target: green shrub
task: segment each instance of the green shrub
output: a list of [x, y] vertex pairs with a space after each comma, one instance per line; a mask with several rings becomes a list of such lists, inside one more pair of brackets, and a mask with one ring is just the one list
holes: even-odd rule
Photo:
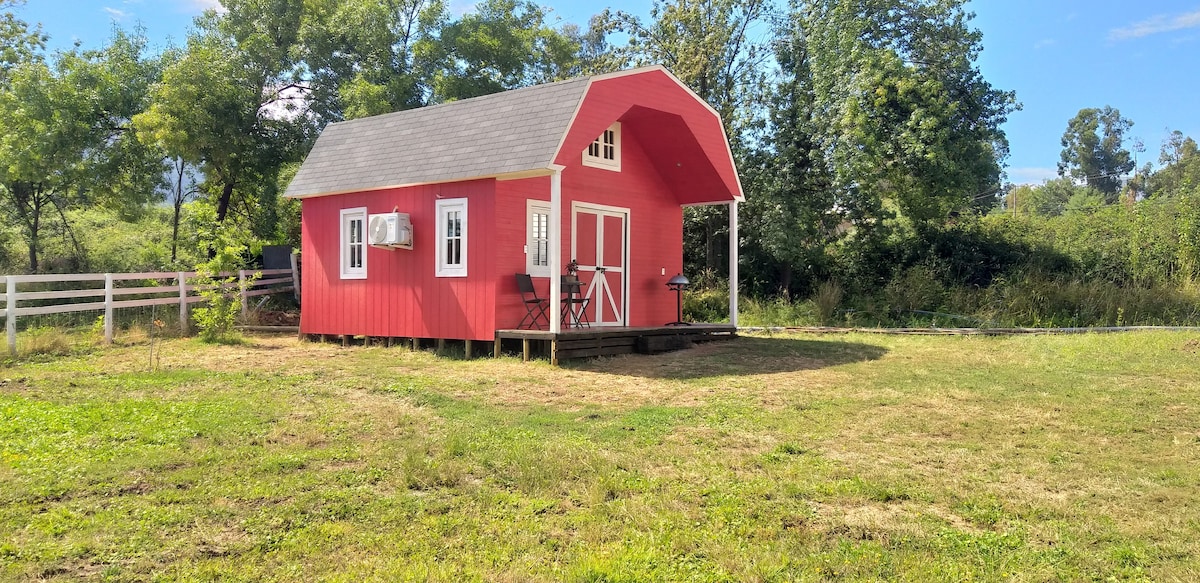
[[240, 245], [229, 230], [216, 229], [213, 244], [214, 255], [210, 260], [197, 266], [195, 270], [197, 276], [192, 280], [205, 304], [192, 311], [192, 318], [202, 341], [210, 343], [237, 343], [242, 340], [235, 327], [241, 308], [240, 297], [258, 276], [258, 273], [241, 281], [234, 273], [241, 265], [244, 246]]
[[712, 323], [729, 321], [729, 296], [727, 287], [711, 287], [685, 291], [683, 295], [683, 305], [684, 321]]

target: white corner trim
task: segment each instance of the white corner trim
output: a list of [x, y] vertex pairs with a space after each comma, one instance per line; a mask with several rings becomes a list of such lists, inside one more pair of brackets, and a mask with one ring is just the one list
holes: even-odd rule
[[551, 275], [549, 279], [550, 287], [550, 332], [557, 335], [561, 330], [561, 319], [559, 315], [562, 309], [561, 286], [561, 278], [555, 275], [562, 273], [562, 202], [563, 197], [562, 188], [562, 178], [563, 166], [552, 163], [549, 167], [552, 171], [550, 189], [550, 205], [551, 210], [550, 225], [550, 242], [549, 271]]

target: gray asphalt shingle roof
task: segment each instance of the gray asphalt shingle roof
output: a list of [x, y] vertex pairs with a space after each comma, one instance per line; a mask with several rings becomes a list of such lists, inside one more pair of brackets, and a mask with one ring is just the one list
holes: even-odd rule
[[548, 168], [588, 85], [586, 77], [421, 108], [331, 124], [326, 127], [286, 191], [284, 196], [301, 197], [488, 176]]

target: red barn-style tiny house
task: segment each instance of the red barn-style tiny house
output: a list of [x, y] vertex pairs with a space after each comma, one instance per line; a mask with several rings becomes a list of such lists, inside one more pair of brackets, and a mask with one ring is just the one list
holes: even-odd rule
[[[731, 252], [731, 290], [737, 289], [736, 208], [743, 195], [729, 145], [717, 113], [663, 67], [651, 67], [542, 85], [402, 112], [331, 124], [322, 134], [284, 195], [302, 200], [303, 303], [300, 329], [303, 334], [492, 341], [500, 330], [515, 329], [527, 313], [513, 274], [529, 273], [553, 315], [561, 314], [561, 276], [572, 259], [579, 265], [580, 294], [587, 299], [586, 318], [595, 329], [660, 326], [675, 319], [675, 297], [665, 282], [682, 270], [682, 207], [690, 205], [730, 204]], [[412, 226], [407, 247], [371, 245], [371, 218], [389, 214]], [[545, 324], [551, 334], [559, 334], [566, 324], [553, 316]], [[729, 301], [736, 325], [736, 290]]]

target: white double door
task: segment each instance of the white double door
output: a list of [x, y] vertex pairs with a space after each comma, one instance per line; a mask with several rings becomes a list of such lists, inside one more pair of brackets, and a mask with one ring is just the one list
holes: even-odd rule
[[578, 275], [583, 285], [583, 296], [589, 300], [586, 311], [587, 317], [594, 326], [627, 326], [628, 288], [629, 209], [577, 202], [572, 205], [572, 233], [571, 256], [579, 265]]

